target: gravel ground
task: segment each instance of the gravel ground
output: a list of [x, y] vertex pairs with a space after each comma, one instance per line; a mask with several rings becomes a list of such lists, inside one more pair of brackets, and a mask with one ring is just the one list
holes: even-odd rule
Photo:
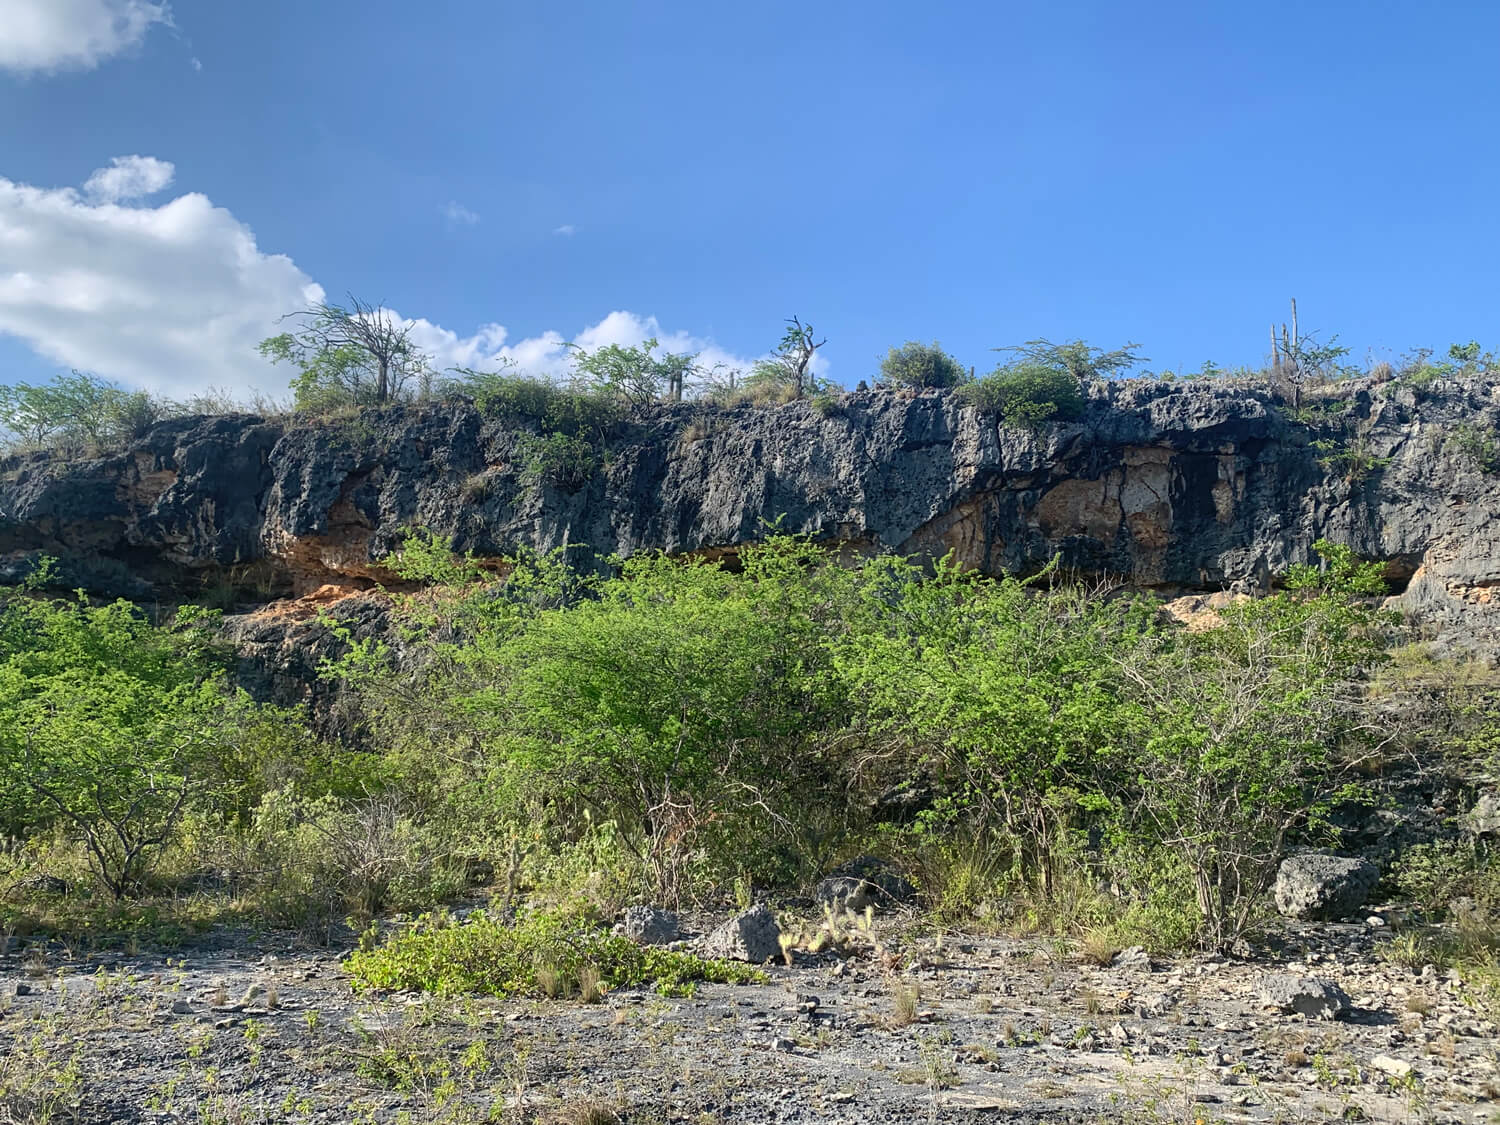
[[[690, 999], [664, 999], [645, 991], [615, 991], [598, 1003], [355, 994], [335, 952], [301, 949], [293, 942], [219, 935], [219, 948], [86, 958], [39, 946], [0, 954], [0, 1090], [0, 1120], [43, 1120], [54, 1090], [57, 1120], [93, 1122], [457, 1122], [556, 1118], [568, 1122], [967, 1122], [1500, 1121], [1496, 1029], [1470, 1002], [1462, 979], [1383, 965], [1371, 953], [1378, 932], [1352, 925], [1306, 925], [1284, 932], [1277, 952], [1249, 961], [1123, 957], [1109, 966], [1088, 965], [1050, 942], [968, 936], [904, 937], [888, 923], [884, 956], [818, 957], [772, 968], [766, 986], [704, 986]], [[1256, 983], [1270, 970], [1322, 977], [1343, 986], [1354, 1008], [1339, 1021], [1285, 1015], [1262, 1006]]]

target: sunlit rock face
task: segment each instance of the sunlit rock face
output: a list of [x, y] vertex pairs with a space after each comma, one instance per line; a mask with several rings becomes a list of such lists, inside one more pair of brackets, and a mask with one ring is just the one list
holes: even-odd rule
[[593, 470], [558, 483], [526, 473], [533, 423], [485, 416], [466, 400], [399, 406], [335, 420], [285, 423], [242, 415], [163, 422], [127, 451], [95, 459], [36, 453], [0, 461], [0, 579], [23, 572], [39, 553], [58, 557], [59, 582], [101, 594], [170, 600], [222, 580], [269, 598], [362, 588], [392, 579], [379, 562], [412, 526], [425, 526], [484, 558], [498, 559], [520, 547], [576, 547], [580, 558], [652, 551], [728, 555], [776, 527], [840, 543], [850, 555], [885, 550], [931, 558], [947, 554], [988, 573], [1031, 573], [1056, 558], [1068, 573], [1173, 595], [1263, 591], [1324, 536], [1384, 562], [1402, 605], [1437, 628], [1447, 642], [1492, 653], [1500, 645], [1500, 479], [1476, 450], [1500, 423], [1500, 387], [1493, 381], [1443, 382], [1424, 389], [1356, 380], [1309, 394], [1311, 425], [1295, 419], [1263, 389], [1198, 379], [1096, 384], [1082, 419], [1033, 432], [1002, 426], [946, 393], [871, 392], [774, 408], [661, 406], [615, 427]]

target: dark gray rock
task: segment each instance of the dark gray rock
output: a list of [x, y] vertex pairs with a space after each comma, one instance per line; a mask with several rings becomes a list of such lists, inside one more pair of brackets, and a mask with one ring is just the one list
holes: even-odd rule
[[678, 940], [682, 937], [677, 914], [647, 905], [636, 905], [625, 908], [620, 931], [627, 937], [641, 945], [665, 945]]
[[1257, 987], [1261, 1002], [1268, 1007], [1274, 1007], [1285, 1014], [1301, 1014], [1309, 1018], [1324, 1019], [1335, 1019], [1349, 1011], [1351, 1007], [1349, 996], [1337, 985], [1322, 978], [1305, 977], [1290, 973], [1269, 973], [1261, 978]]
[[916, 888], [887, 861], [869, 855], [858, 857], [836, 867], [815, 888], [814, 897], [816, 902], [838, 913], [845, 910], [858, 914], [870, 907], [880, 910], [913, 903], [917, 896]]
[[1378, 881], [1380, 869], [1368, 860], [1307, 853], [1289, 857], [1282, 862], [1278, 871], [1274, 893], [1277, 910], [1285, 916], [1302, 919], [1336, 920], [1355, 914], [1366, 901]]
[[820, 881], [814, 892], [814, 900], [820, 906], [838, 915], [845, 913], [861, 914], [869, 907], [875, 906], [877, 890], [874, 885], [861, 879], [841, 876], [829, 876]]
[[70, 885], [61, 878], [48, 874], [34, 874], [23, 877], [12, 884], [11, 889], [31, 894], [66, 895], [70, 892]]
[[703, 938], [702, 948], [705, 956], [746, 961], [757, 965], [781, 954], [780, 938], [781, 930], [770, 909], [764, 904], [757, 904], [735, 916]]
[[1132, 946], [1118, 952], [1111, 961], [1114, 968], [1151, 971], [1152, 966], [1150, 956], [1142, 946]]

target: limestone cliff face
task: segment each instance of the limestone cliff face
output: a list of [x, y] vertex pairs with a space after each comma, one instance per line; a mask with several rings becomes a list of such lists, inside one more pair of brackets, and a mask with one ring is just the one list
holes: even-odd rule
[[1065, 566], [1132, 585], [1177, 592], [1264, 587], [1325, 536], [1384, 562], [1405, 603], [1456, 641], [1497, 636], [1489, 600], [1500, 579], [1500, 475], [1488, 470], [1500, 411], [1500, 383], [1448, 381], [1426, 389], [1355, 381], [1324, 390], [1295, 421], [1262, 390], [1215, 383], [1139, 381], [1096, 386], [1083, 419], [1036, 434], [1003, 427], [944, 393], [845, 395], [829, 413], [802, 402], [778, 408], [662, 406], [616, 428], [593, 475], [573, 488], [530, 482], [524, 473], [529, 422], [485, 417], [466, 401], [400, 406], [339, 421], [285, 423], [240, 416], [172, 420], [123, 453], [86, 461], [35, 453], [0, 461], [0, 580], [42, 552], [60, 558], [63, 583], [133, 597], [178, 597], [208, 577], [252, 571], [267, 592], [303, 594], [327, 586], [356, 587], [384, 579], [379, 560], [415, 524], [451, 537], [456, 547], [496, 559], [521, 546], [583, 545], [599, 554], [722, 552], [762, 536], [768, 523], [863, 549], [935, 556], [953, 550], [966, 563], [992, 573], [1031, 571], [1059, 554]]

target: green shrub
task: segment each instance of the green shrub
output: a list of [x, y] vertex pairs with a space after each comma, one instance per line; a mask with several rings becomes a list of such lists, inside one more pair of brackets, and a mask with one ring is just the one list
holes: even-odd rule
[[1447, 437], [1444, 444], [1473, 463], [1475, 467], [1484, 473], [1500, 472], [1500, 449], [1493, 430], [1465, 422], [1455, 425]]
[[1500, 852], [1485, 848], [1476, 841], [1452, 841], [1442, 843], [1420, 844], [1407, 849], [1394, 866], [1392, 878], [1399, 892], [1431, 918], [1441, 921], [1454, 900], [1469, 898], [1481, 914], [1500, 919]]
[[826, 418], [832, 417], [840, 413], [842, 408], [839, 399], [831, 394], [816, 394], [809, 399], [809, 404], [812, 410], [821, 417]]
[[532, 488], [548, 485], [567, 491], [575, 491], [587, 484], [599, 466], [599, 456], [593, 444], [584, 438], [556, 431], [543, 437], [526, 436], [518, 442], [518, 452], [522, 461], [520, 479], [525, 486]]
[[598, 442], [623, 416], [621, 404], [607, 388], [566, 387], [547, 379], [515, 373], [511, 371], [487, 372], [460, 369], [454, 378], [442, 384], [443, 393], [467, 395], [483, 413], [508, 419], [535, 422], [544, 436], [558, 433]]
[[622, 936], [611, 935], [588, 919], [557, 912], [536, 912], [507, 925], [486, 915], [476, 915], [457, 925], [444, 918], [423, 917], [413, 929], [377, 949], [353, 953], [346, 964], [357, 988], [422, 990], [443, 993], [466, 992], [497, 996], [562, 994], [575, 988], [584, 969], [596, 971], [599, 983], [609, 989], [648, 985], [665, 995], [690, 995], [696, 982], [744, 984], [764, 982], [765, 975], [745, 964], [707, 959], [658, 947], [642, 946]]
[[0, 432], [8, 431], [26, 446], [54, 445], [99, 449], [116, 446], [142, 436], [153, 423], [182, 411], [180, 406], [142, 391], [128, 391], [100, 377], [76, 370], [39, 385], [23, 383], [0, 387]]
[[1084, 400], [1078, 378], [1066, 370], [1030, 360], [1024, 360], [999, 369], [959, 389], [965, 401], [981, 411], [997, 415], [1005, 425], [1035, 430], [1051, 421], [1070, 421], [1082, 417]]
[[899, 348], [892, 348], [881, 364], [878, 378], [880, 382], [891, 385], [914, 388], [953, 388], [966, 381], [968, 374], [965, 368], [936, 343], [928, 345], [915, 341], [909, 341]]

